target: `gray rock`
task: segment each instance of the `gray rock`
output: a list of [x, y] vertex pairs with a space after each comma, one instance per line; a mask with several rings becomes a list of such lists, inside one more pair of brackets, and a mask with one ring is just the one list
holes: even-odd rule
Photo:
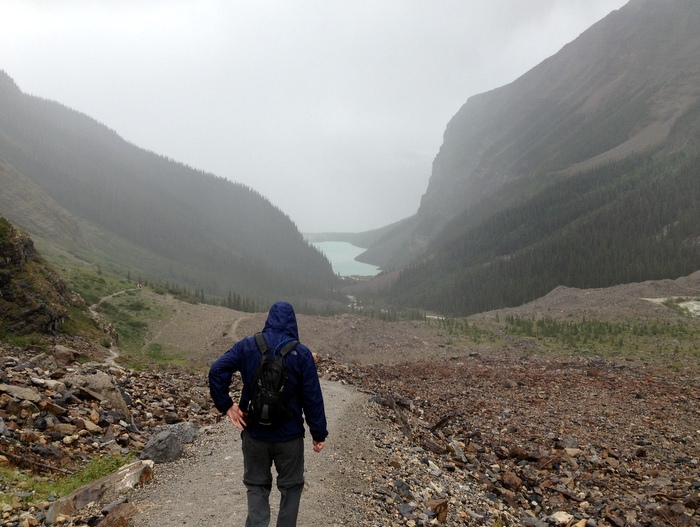
[[44, 353], [41, 353], [29, 359], [30, 365], [34, 368], [40, 368], [47, 371], [51, 371], [56, 370], [58, 366], [57, 362], [54, 357], [51, 356]]
[[100, 400], [109, 402], [113, 410], [117, 412], [121, 417], [128, 421], [130, 418], [130, 413], [126, 402], [119, 387], [116, 383], [113, 377], [101, 371], [95, 371], [94, 373], [84, 374], [78, 374], [69, 376], [64, 379], [66, 385], [81, 389]]
[[27, 388], [16, 386], [4, 384], [0, 384], [0, 392], [4, 392], [12, 397], [17, 399], [29, 401], [35, 403], [40, 402], [42, 398], [40, 394], [35, 390], [31, 388]]
[[409, 485], [405, 482], [397, 478], [394, 482], [394, 487], [396, 490], [396, 492], [404, 498], [410, 500], [414, 499], [413, 493], [412, 493]]
[[31, 377], [32, 383], [37, 386], [54, 391], [59, 394], [65, 394], [67, 390], [66, 386], [63, 382], [51, 379], [46, 379], [35, 377]]
[[565, 436], [557, 441], [557, 446], [563, 449], [570, 448], [572, 449], [579, 448], [579, 443], [574, 437], [570, 436]]
[[183, 422], [155, 427], [153, 431], [154, 435], [164, 431], [169, 431], [175, 434], [180, 440], [182, 444], [188, 444], [193, 442], [199, 431], [199, 426], [196, 422]]
[[400, 514], [406, 519], [415, 519], [416, 517], [414, 513], [415, 507], [415, 503], [400, 503], [396, 505], [396, 506]]
[[467, 459], [462, 449], [456, 441], [450, 440], [448, 443], [448, 448], [454, 455], [454, 457], [464, 463], [466, 463]]
[[169, 430], [165, 430], [153, 435], [144, 448], [139, 458], [143, 460], [149, 459], [156, 463], [165, 463], [177, 460], [182, 454], [182, 443], [176, 434]]
[[10, 431], [5, 424], [4, 420], [0, 416], [0, 436], [4, 436], [8, 437], [12, 435]]

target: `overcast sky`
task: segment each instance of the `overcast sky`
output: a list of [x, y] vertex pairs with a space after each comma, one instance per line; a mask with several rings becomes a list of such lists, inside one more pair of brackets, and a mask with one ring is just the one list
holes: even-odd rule
[[0, 65], [24, 92], [54, 100], [91, 116], [136, 145], [252, 187], [286, 212], [303, 232], [361, 231], [379, 227], [414, 214], [428, 185], [432, 162], [440, 147], [446, 124], [470, 96], [510, 83], [628, 0], [290, 0], [270, 1], [198, 0], [0, 0]]

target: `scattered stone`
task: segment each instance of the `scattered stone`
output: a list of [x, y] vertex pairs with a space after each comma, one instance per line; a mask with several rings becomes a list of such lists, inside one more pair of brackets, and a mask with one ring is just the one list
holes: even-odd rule
[[502, 481], [503, 485], [507, 488], [511, 490], [516, 491], [521, 487], [522, 483], [522, 479], [512, 472], [508, 471], [503, 474]]
[[428, 500], [426, 503], [426, 507], [435, 513], [438, 523], [445, 523], [447, 518], [448, 512], [448, 502], [445, 498], [440, 500]]
[[565, 526], [569, 524], [574, 517], [570, 514], [566, 512], [562, 511], [558, 511], [552, 514], [550, 518], [552, 522], [556, 525]]
[[[202, 393], [206, 393], [206, 378], [179, 372], [145, 371], [128, 371], [99, 363], [77, 364], [74, 359], [83, 354], [71, 348], [55, 345], [47, 353], [15, 349], [0, 348], [0, 465], [34, 472], [40, 475], [71, 473], [95, 456], [140, 455], [156, 430], [165, 426], [176, 444], [174, 452], [182, 451], [182, 443], [191, 442], [203, 425], [211, 425], [216, 417]], [[77, 514], [85, 500], [103, 499], [112, 490], [92, 487], [72, 502], [72, 508], [52, 512], [53, 519], [64, 518], [64, 524]], [[15, 524], [32, 523], [32, 515], [42, 522], [44, 517], [30, 514], [29, 501], [16, 504], [14, 511], [27, 507], [27, 516]], [[169, 460], [168, 454], [159, 453], [158, 462]], [[177, 424], [166, 424], [166, 414], [169, 419]], [[152, 465], [153, 461], [143, 460], [138, 462]], [[0, 524], [5, 524], [7, 517], [0, 517]], [[0, 486], [0, 491], [7, 492], [7, 488]], [[106, 485], [118, 485], [114, 480]]]
[[3, 392], [14, 398], [24, 401], [29, 401], [34, 403], [38, 403], [42, 398], [40, 394], [35, 390], [33, 388], [29, 388], [4, 384], [0, 384], [0, 392]]
[[109, 510], [102, 521], [99, 524], [100, 527], [127, 527], [131, 525], [130, 520], [137, 513], [137, 508], [130, 503], [125, 502], [117, 505]]
[[[540, 358], [520, 352], [501, 358], [485, 353], [471, 356], [451, 349], [449, 354], [435, 360], [375, 363], [370, 366], [340, 364], [320, 354], [319, 375], [356, 386], [365, 394], [389, 394], [364, 407], [369, 419], [382, 420], [387, 429], [369, 431], [368, 443], [381, 452], [380, 462], [364, 465], [365, 460], [353, 459], [352, 464], [361, 464], [365, 483], [352, 493], [366, 505], [357, 509], [358, 521], [346, 525], [412, 525], [424, 527], [441, 523], [435, 503], [443, 503], [446, 525], [524, 525], [535, 527], [557, 524], [578, 527], [700, 525], [700, 471], [697, 448], [700, 426], [700, 388], [697, 374], [662, 370], [641, 361], [627, 362], [620, 369], [615, 362], [591, 357]], [[3, 384], [32, 389], [41, 396], [38, 402], [26, 401], [0, 391], [0, 415], [6, 430], [0, 436], [8, 463], [26, 462], [41, 471], [40, 464], [72, 471], [80, 459], [112, 453], [142, 453], [148, 441], [163, 431], [178, 437], [177, 426], [205, 425], [214, 421], [206, 394], [206, 381], [202, 376], [164, 371], [118, 372], [99, 365], [72, 364], [66, 371], [40, 371], [27, 367], [28, 357], [14, 348], [0, 351], [0, 374]], [[128, 405], [129, 417], [120, 414], [105, 396], [90, 388], [79, 388], [65, 380], [71, 375], [94, 375], [98, 370], [108, 374]], [[62, 395], [45, 383], [34, 384], [31, 378], [64, 382], [68, 390]], [[68, 446], [61, 437], [59, 423], [76, 427]], [[503, 379], [513, 379], [518, 388], [503, 390]]]
[[83, 393], [96, 400], [108, 402], [113, 410], [115, 411], [123, 418], [130, 419], [130, 414], [128, 406], [121, 391], [116, 383], [114, 377], [102, 371], [97, 370], [93, 372], [69, 375], [65, 380], [66, 384], [72, 387], [79, 388]]

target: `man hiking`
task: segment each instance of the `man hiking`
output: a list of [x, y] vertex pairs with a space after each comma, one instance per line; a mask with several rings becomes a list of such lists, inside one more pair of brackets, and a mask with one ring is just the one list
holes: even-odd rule
[[[314, 359], [309, 349], [298, 341], [298, 328], [293, 306], [286, 302], [277, 302], [271, 308], [261, 334], [247, 337], [237, 342], [212, 365], [209, 372], [210, 393], [215, 405], [241, 432], [244, 467], [243, 481], [247, 489], [248, 515], [244, 527], [268, 527], [270, 520], [269, 496], [272, 484], [271, 466], [275, 465], [277, 476], [276, 483], [281, 495], [277, 527], [296, 527], [300, 500], [304, 483], [304, 418], [310, 431], [315, 452], [322, 451], [328, 433], [323, 399]], [[283, 364], [284, 386], [280, 393], [284, 410], [274, 412], [279, 418], [267, 420], [267, 409], [262, 410], [251, 402], [259, 400], [262, 356], [265, 351], [271, 355], [284, 355], [279, 363]], [[229, 394], [232, 375], [239, 371], [244, 385], [239, 402], [234, 404]]]

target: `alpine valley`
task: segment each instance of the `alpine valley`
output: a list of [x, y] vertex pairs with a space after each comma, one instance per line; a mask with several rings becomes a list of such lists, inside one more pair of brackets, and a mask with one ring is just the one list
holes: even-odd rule
[[697, 271], [700, 257], [700, 3], [695, 0], [632, 0], [511, 84], [471, 97], [448, 124], [419, 208], [413, 216], [370, 233], [329, 235], [325, 239], [348, 241], [367, 250], [357, 259], [383, 268], [381, 276], [348, 287], [334, 274], [329, 261], [305, 239], [287, 215], [251, 189], [140, 149], [89, 117], [58, 104], [23, 93], [8, 74], [0, 71], [0, 214], [30, 234], [42, 253], [67, 255], [121, 276], [185, 288], [199, 297], [222, 302], [233, 297], [260, 306], [284, 296], [308, 312], [343, 308], [345, 292], [380, 305], [462, 315], [523, 304], [561, 286], [593, 288], [654, 279], [677, 278]]

